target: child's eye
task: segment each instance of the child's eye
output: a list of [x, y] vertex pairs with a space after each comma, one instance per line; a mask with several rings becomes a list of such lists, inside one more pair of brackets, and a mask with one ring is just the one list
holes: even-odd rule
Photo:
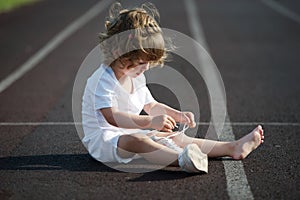
[[131, 69], [134, 68], [135, 65], [133, 64], [129, 64], [131, 65], [128, 65], [127, 69]]

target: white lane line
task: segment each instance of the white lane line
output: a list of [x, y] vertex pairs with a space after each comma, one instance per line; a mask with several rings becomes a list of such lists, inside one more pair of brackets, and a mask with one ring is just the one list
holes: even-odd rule
[[[300, 123], [294, 122], [225, 122], [224, 125], [229, 126], [229, 125], [234, 126], [255, 126], [259, 125], [266, 126], [300, 126]], [[196, 124], [203, 125], [209, 125], [212, 123], [208, 122], [199, 122]]]
[[300, 24], [300, 15], [299, 15], [296, 13], [281, 5], [277, 2], [272, 0], [261, 0], [262, 2], [263, 3], [275, 11], [286, 17], [287, 17], [292, 20]]
[[52, 51], [57, 47], [67, 38], [71, 35], [78, 30], [89, 21], [95, 17], [105, 9], [111, 2], [111, 0], [103, 0], [95, 5], [84, 14], [80, 17], [78, 18], [74, 21], [68, 26], [60, 32], [43, 47], [26, 61], [24, 64], [19, 67], [12, 73], [6, 78], [0, 82], [0, 93], [2, 92], [17, 80], [30, 70], [32, 69]]
[[195, 3], [194, 0], [188, 0], [183, 2], [185, 2], [185, 5], [188, 12], [189, 24], [192, 34], [195, 40], [199, 43], [209, 52], [209, 50], [205, 37], [200, 20], [200, 18], [198, 14], [197, 8]]
[[[254, 199], [252, 192], [245, 173], [242, 161], [222, 160], [224, 167], [226, 177], [227, 185], [227, 191], [229, 196], [231, 200], [249, 199], [250, 200]], [[231, 141], [235, 140], [235, 137], [233, 133], [232, 126], [230, 125], [224, 125], [224, 133], [220, 135], [219, 139], [222, 141]], [[226, 121], [230, 120], [227, 117]]]
[[[228, 195], [231, 200], [236, 199], [254, 199], [253, 195], [250, 188], [244, 169], [242, 161], [228, 161], [224, 160], [223, 163], [226, 177], [227, 185], [227, 191]], [[194, 0], [186, 0], [185, 3], [189, 20], [190, 29], [191, 29], [194, 39], [197, 40], [200, 44], [204, 46], [209, 53], [208, 46], [206, 42], [199, 15], [197, 11], [197, 6]], [[236, 139], [233, 133], [232, 128], [229, 122], [229, 117], [227, 114], [227, 122], [224, 126], [224, 133], [220, 135], [220, 139], [227, 141], [229, 140], [231, 141]], [[201, 52], [198, 53], [201, 55]]]
[[[80, 122], [0, 122], [0, 126], [67, 126], [82, 125], [82, 123]], [[224, 126], [255, 126], [259, 125], [268, 126], [300, 126], [300, 123], [286, 122], [225, 122]], [[211, 124], [210, 122], [197, 122], [197, 125], [203, 125], [207, 126]]]
[[79, 122], [0, 122], [0, 126], [69, 126], [80, 125], [83, 123]]

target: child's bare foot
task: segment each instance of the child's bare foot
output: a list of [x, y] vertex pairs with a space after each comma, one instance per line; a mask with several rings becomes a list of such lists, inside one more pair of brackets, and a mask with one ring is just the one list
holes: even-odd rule
[[262, 127], [260, 125], [256, 127], [252, 132], [238, 140], [233, 143], [234, 144], [234, 148], [232, 158], [238, 160], [246, 158], [251, 152], [257, 148], [260, 144], [264, 142], [264, 136]]

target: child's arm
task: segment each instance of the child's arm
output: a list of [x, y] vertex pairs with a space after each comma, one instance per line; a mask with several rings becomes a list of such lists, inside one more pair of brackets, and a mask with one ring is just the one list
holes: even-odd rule
[[170, 116], [175, 119], [176, 122], [185, 123], [186, 123], [191, 127], [195, 127], [196, 125], [195, 121], [194, 120], [194, 114], [191, 112], [182, 112], [168, 106], [162, 103], [156, 102], [152, 102], [148, 104], [147, 103], [144, 107], [144, 110], [147, 114], [151, 116], [155, 116], [163, 114]]
[[104, 108], [99, 111], [101, 112], [108, 123], [114, 126], [122, 128], [135, 129], [143, 129], [152, 128], [158, 130], [166, 131], [171, 132], [174, 128], [176, 124], [175, 120], [169, 116], [165, 115], [164, 114], [155, 116], [143, 115], [139, 115], [131, 114], [119, 111], [117, 109], [113, 108]]

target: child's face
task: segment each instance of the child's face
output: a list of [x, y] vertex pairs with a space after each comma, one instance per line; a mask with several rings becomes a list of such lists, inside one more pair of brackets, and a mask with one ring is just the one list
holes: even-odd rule
[[140, 75], [142, 74], [149, 69], [149, 62], [141, 59], [137, 61], [126, 60], [125, 68], [123, 69], [124, 74], [133, 78], [135, 78]]

